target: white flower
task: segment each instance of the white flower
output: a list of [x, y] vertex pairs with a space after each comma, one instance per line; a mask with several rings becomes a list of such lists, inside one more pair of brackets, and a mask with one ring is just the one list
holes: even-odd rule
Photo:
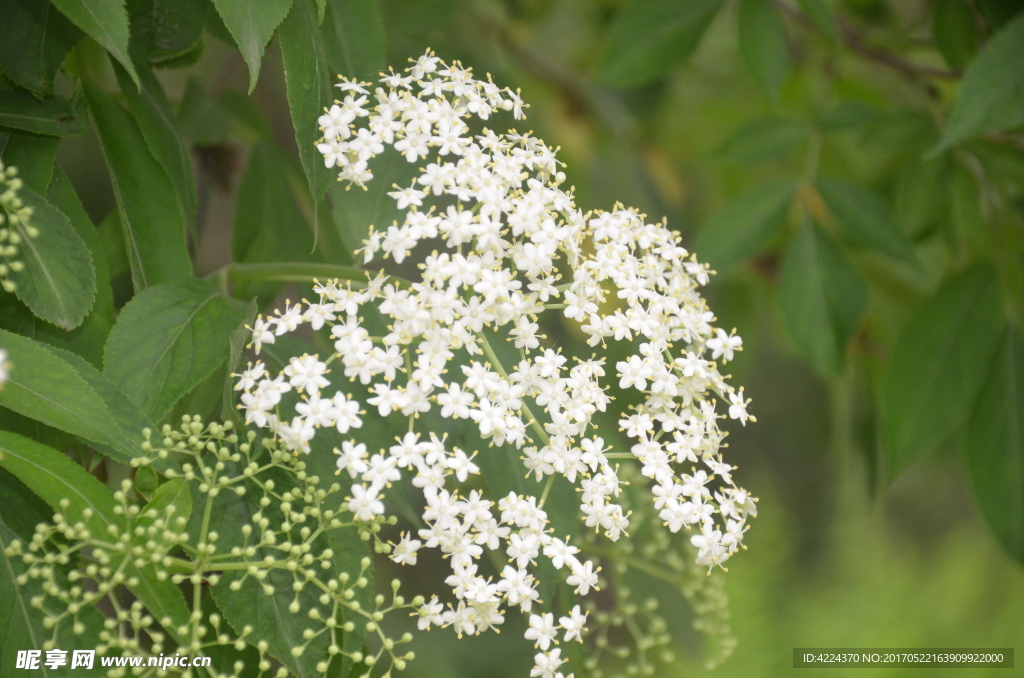
[[712, 359], [717, 360], [720, 356], [724, 356], [723, 362], [727, 362], [733, 360], [734, 356], [734, 351], [742, 350], [742, 338], [738, 336], [728, 334], [720, 328], [718, 328], [716, 337], [707, 340], [706, 345], [713, 350]]
[[417, 552], [422, 544], [419, 540], [412, 539], [410, 534], [404, 534], [402, 538], [398, 544], [394, 546], [394, 550], [390, 557], [395, 563], [406, 565], [416, 565], [417, 561]]
[[557, 636], [557, 629], [554, 623], [554, 615], [549, 613], [538, 615], [530, 615], [528, 623], [529, 627], [524, 634], [526, 639], [535, 641], [535, 647], [546, 651]]
[[7, 359], [7, 351], [3, 349], [0, 349], [0, 387], [8, 380], [9, 372], [11, 363]]
[[557, 670], [566, 660], [560, 659], [560, 654], [561, 650], [557, 648], [547, 653], [539, 653], [535, 655], [535, 664], [530, 674], [531, 678], [555, 678]]
[[572, 570], [572, 575], [567, 578], [566, 582], [571, 586], [575, 586], [575, 592], [579, 595], [587, 595], [592, 587], [597, 589], [598, 577], [591, 561], [586, 561], [585, 563], [577, 564]]
[[373, 520], [374, 516], [384, 514], [384, 505], [378, 498], [377, 490], [374, 488], [367, 488], [361, 485], [353, 485], [351, 488], [352, 497], [348, 503], [348, 510], [354, 514], [355, 520], [359, 521], [368, 522]]
[[588, 614], [582, 613], [579, 605], [575, 605], [567, 617], [560, 617], [559, 621], [561, 626], [565, 631], [564, 639], [567, 643], [574, 639], [582, 643], [581, 633], [585, 626]]

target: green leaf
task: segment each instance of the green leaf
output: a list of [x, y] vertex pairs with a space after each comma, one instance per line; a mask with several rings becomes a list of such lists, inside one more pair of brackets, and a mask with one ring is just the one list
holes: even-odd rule
[[0, 391], [0, 405], [25, 416], [90, 441], [102, 452], [124, 464], [140, 455], [144, 428], [154, 428], [152, 423], [110, 380], [79, 356], [0, 329], [0, 339], [14, 365], [4, 389]]
[[173, 185], [149, 151], [139, 127], [129, 114], [108, 96], [88, 83], [83, 83], [91, 117], [104, 153], [117, 204], [134, 283], [136, 290], [192, 275], [192, 268], [185, 242], [185, 228]]
[[184, 221], [189, 230], [194, 232], [196, 219], [197, 201], [196, 189], [191, 157], [189, 150], [179, 135], [174, 113], [160, 83], [147, 68], [139, 67], [140, 87], [136, 88], [122, 68], [114, 63], [114, 69], [122, 92], [137, 123], [148, 148], [174, 186]]
[[726, 274], [747, 258], [758, 253], [774, 239], [784, 225], [787, 212], [796, 187], [795, 180], [781, 180], [755, 186], [740, 193], [709, 219], [699, 230], [694, 250], [699, 258], [710, 263], [719, 273]]
[[1024, 12], [994, 35], [983, 50], [967, 69], [943, 138], [933, 150], [934, 154], [964, 140], [989, 131], [1012, 128], [1024, 123], [1024, 60]]
[[124, 0], [51, 0], [53, 5], [65, 16], [102, 46], [127, 69], [133, 80], [138, 82], [137, 74], [129, 55], [129, 25]]
[[684, 3], [673, 0], [634, 0], [620, 11], [610, 27], [608, 48], [604, 61], [596, 76], [602, 81], [615, 86], [637, 86], [655, 79], [671, 68], [687, 59], [697, 48], [705, 32], [723, 4], [722, 0], [690, 0]]
[[947, 64], [954, 69], [962, 68], [974, 56], [981, 39], [976, 13], [965, 0], [935, 0], [932, 5], [932, 33], [935, 44]]
[[790, 59], [785, 28], [778, 12], [769, 0], [741, 0], [738, 15], [739, 45], [740, 51], [748, 70], [763, 93], [774, 106], [779, 107], [779, 92], [790, 71]]
[[873, 249], [894, 259], [914, 265], [919, 265], [912, 248], [893, 211], [884, 198], [873, 192], [839, 179], [820, 178], [817, 182], [817, 188], [831, 215], [841, 227], [845, 237], [852, 243]]
[[943, 211], [944, 192], [949, 170], [948, 160], [944, 155], [930, 160], [916, 158], [907, 164], [900, 176], [896, 196], [896, 211], [903, 230], [912, 238], [920, 236], [937, 223]]
[[977, 265], [946, 281], [933, 296], [918, 309], [905, 326], [892, 351], [883, 385], [881, 403], [884, 439], [890, 479], [935, 450], [963, 425], [972, 409], [1000, 340], [1000, 325], [998, 283], [994, 271], [986, 265]]
[[[15, 475], [52, 508], [60, 511], [72, 523], [83, 521], [93, 535], [108, 535], [108, 526], [114, 524], [124, 529], [125, 519], [114, 512], [116, 503], [110, 490], [60, 452], [13, 433], [0, 430], [0, 465]], [[128, 561], [123, 570], [126, 580], [137, 577], [139, 582], [130, 589], [157, 621], [169, 616], [173, 624], [163, 626], [169, 634], [181, 643], [182, 639], [175, 628], [188, 623], [189, 611], [182, 593], [169, 579], [158, 580], [151, 566], [140, 569]], [[60, 508], [60, 501], [67, 498], [69, 504], [66, 509]], [[82, 512], [88, 508], [93, 514], [86, 520]]]
[[966, 456], [975, 496], [983, 516], [1001, 544], [1014, 559], [1024, 565], [1024, 345], [1018, 332], [1007, 329], [967, 425]]
[[148, 56], [149, 62], [158, 67], [167, 65], [195, 50], [200, 44], [205, 21], [204, 4], [203, 0], [154, 0], [152, 14], [152, 33]]
[[245, 347], [252, 337], [250, 328], [258, 313], [258, 306], [257, 301], [254, 297], [249, 303], [236, 327], [229, 336], [229, 350], [226, 368], [221, 406], [221, 419], [225, 422], [233, 420], [236, 426], [244, 427], [244, 423], [239, 416], [235, 406], [235, 394], [234, 390], [235, 382], [233, 375], [240, 367]]
[[[136, 525], [145, 529], [154, 523], [155, 519], [165, 517], [167, 507], [173, 506], [173, 522], [168, 525], [167, 529], [178, 534], [183, 532], [191, 514], [192, 506], [192, 497], [189, 485], [183, 478], [175, 478], [161, 485], [154, 490], [150, 499], [147, 504], [140, 512], [136, 520]], [[183, 517], [186, 521], [180, 528], [175, 524], [178, 517]], [[148, 465], [138, 470], [151, 467]], [[149, 513], [155, 511], [155, 515]]]
[[316, 148], [316, 143], [322, 136], [317, 127], [316, 120], [331, 103], [333, 99], [332, 88], [333, 78], [330, 73], [314, 9], [309, 0], [295, 0], [291, 12], [279, 29], [288, 101], [301, 163], [314, 204], [318, 204], [326, 192], [328, 185], [335, 179], [335, 172], [325, 167], [322, 156]]
[[55, 165], [59, 144], [59, 138], [22, 132], [6, 132], [0, 132], [0, 156], [6, 166], [15, 166], [18, 170], [18, 175], [24, 183], [39, 193], [45, 192], [49, 186]]
[[956, 257], [962, 255], [965, 246], [972, 252], [988, 251], [991, 239], [982, 210], [980, 191], [974, 176], [966, 167], [958, 163], [951, 168], [944, 186], [945, 199], [945, 209], [941, 222], [951, 253]]
[[808, 16], [822, 31], [826, 36], [832, 39], [837, 39], [838, 33], [834, 13], [825, 0], [798, 0], [801, 7]]
[[250, 93], [254, 88], [257, 81], [264, 49], [269, 42], [274, 31], [287, 15], [292, 4], [292, 0], [212, 0], [215, 7], [242, 54], [250, 73]]
[[826, 233], [807, 222], [792, 243], [783, 263], [778, 293], [781, 311], [788, 331], [801, 354], [820, 375], [828, 377], [837, 375], [844, 363], [848, 344], [858, 330], [868, 304], [868, 288], [861, 275], [850, 263], [839, 245]]
[[229, 89], [221, 92], [216, 99], [217, 108], [229, 114], [254, 134], [258, 140], [270, 143], [273, 139], [273, 134], [269, 122], [250, 97], [237, 90]]
[[400, 224], [404, 218], [395, 201], [387, 195], [394, 185], [411, 185], [419, 171], [415, 164], [407, 162], [403, 156], [392, 147], [386, 147], [385, 152], [377, 158], [374, 167], [375, 180], [369, 184], [366, 190], [353, 190], [347, 182], [333, 182], [330, 190], [331, 196], [333, 221], [344, 248], [351, 252], [362, 247], [370, 226], [374, 225], [385, 228], [397, 220]]
[[757, 119], [740, 127], [718, 148], [717, 153], [722, 159], [739, 164], [773, 159], [791, 151], [807, 139], [809, 130], [804, 124], [794, 120], [776, 117], [766, 117]]
[[227, 360], [229, 350], [228, 337], [241, 318], [241, 304], [226, 297], [208, 283], [193, 278], [150, 287], [134, 297], [122, 310], [108, 340], [104, 356], [105, 374], [154, 420], [160, 420], [179, 399]]
[[7, 127], [50, 136], [70, 136], [80, 134], [85, 129], [85, 119], [70, 101], [60, 96], [48, 96], [38, 99], [26, 92], [12, 89], [1, 89], [0, 94], [0, 126]]
[[817, 124], [822, 130], [831, 131], [847, 130], [853, 128], [862, 127], [876, 121], [882, 114], [877, 108], [859, 99], [845, 99], [833, 106], [820, 112], [817, 118]]
[[387, 64], [385, 29], [378, 0], [328, 0], [322, 26], [324, 45], [332, 72], [361, 80], [376, 80], [377, 74], [385, 69]]
[[144, 465], [135, 470], [135, 489], [140, 495], [148, 500], [152, 499], [154, 494], [158, 488], [160, 477], [157, 471], [150, 465]]
[[228, 135], [230, 125], [230, 118], [215, 99], [211, 98], [201, 84], [195, 78], [190, 78], [177, 112], [178, 123], [183, 134], [197, 144], [204, 145], [212, 145], [222, 143]]
[[10, 276], [17, 284], [15, 294], [40, 318], [68, 330], [80, 325], [93, 306], [96, 294], [96, 276], [90, 251], [65, 215], [28, 186], [23, 186], [18, 196], [33, 210], [31, 223], [38, 231], [37, 237], [28, 237], [23, 223], [16, 226], [22, 237], [20, 256], [25, 269]]
[[4, 7], [4, 30], [0, 31], [0, 58], [5, 74], [16, 84], [38, 94], [51, 93], [55, 75], [70, 51], [84, 34], [46, 0], [9, 0]]

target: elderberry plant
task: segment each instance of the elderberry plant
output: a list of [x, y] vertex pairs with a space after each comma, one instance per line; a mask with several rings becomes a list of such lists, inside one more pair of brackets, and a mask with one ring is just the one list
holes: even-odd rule
[[[16, 289], [16, 282], [9, 277], [11, 273], [17, 273], [24, 270], [24, 264], [18, 259], [19, 247], [26, 238], [35, 238], [39, 230], [31, 224], [32, 208], [24, 204], [18, 196], [24, 182], [18, 177], [18, 169], [13, 166], [5, 166], [0, 160], [0, 226], [0, 287], [9, 294]], [[0, 368], [0, 384], [3, 380], [4, 371]]]

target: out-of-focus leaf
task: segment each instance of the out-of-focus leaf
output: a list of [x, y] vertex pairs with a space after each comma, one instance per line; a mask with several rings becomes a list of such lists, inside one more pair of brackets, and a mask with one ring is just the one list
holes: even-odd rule
[[787, 210], [797, 185], [794, 180], [781, 180], [756, 186], [740, 193], [709, 219], [700, 229], [695, 246], [695, 252], [702, 261], [707, 261], [720, 273], [724, 274], [747, 258], [758, 253], [773, 240], [785, 223]]
[[976, 15], [969, 3], [962, 0], [935, 0], [932, 5], [932, 33], [936, 46], [946, 62], [951, 68], [958, 69], [964, 66], [974, 56], [980, 41], [980, 33]]
[[148, 56], [150, 63], [160, 67], [179, 58], [195, 49], [200, 42], [205, 21], [204, 4], [201, 0], [154, 0], [152, 14], [152, 33]]
[[1024, 10], [1024, 1], [1020, 0], [977, 0], [976, 5], [985, 17], [991, 30], [996, 30], [1002, 27], [1005, 23]]
[[107, 95], [85, 82], [85, 91], [92, 119], [102, 146], [117, 203], [135, 290], [192, 275], [192, 267], [185, 241], [185, 227], [173, 184], [150, 153], [140, 129], [131, 116]]
[[61, 96], [46, 96], [40, 100], [26, 92], [13, 89], [1, 89], [0, 94], [0, 126], [23, 130], [39, 134], [54, 136], [68, 136], [80, 134], [85, 129], [85, 118], [81, 109], [76, 110], [74, 104]]
[[938, 222], [943, 210], [944, 188], [949, 166], [944, 155], [930, 160], [915, 158], [907, 164], [900, 176], [896, 197], [896, 211], [903, 230], [911, 237], [916, 237]]
[[839, 179], [820, 178], [817, 182], [818, 190], [833, 217], [841, 227], [846, 238], [855, 244], [873, 249], [894, 259], [917, 266], [917, 261], [907, 237], [900, 227], [895, 214], [883, 197], [873, 192]]
[[968, 66], [959, 89], [958, 96], [943, 138], [932, 152], [936, 153], [964, 140], [988, 131], [1012, 128], [1024, 123], [1024, 65], [1024, 12], [996, 33], [974, 61]]
[[828, 377], [838, 374], [844, 362], [848, 344], [857, 331], [868, 305], [868, 288], [861, 275], [850, 263], [839, 245], [826, 233], [807, 222], [792, 243], [784, 261], [778, 293], [780, 306], [788, 331], [800, 353], [819, 374]]
[[250, 75], [250, 93], [256, 84], [265, 47], [269, 42], [274, 31], [287, 15], [292, 4], [292, 0], [213, 0], [214, 5], [238, 47], [248, 67]]
[[129, 23], [124, 0], [51, 0], [53, 5], [79, 28], [95, 40], [120, 62], [129, 73], [134, 81], [138, 82], [138, 78], [129, 54]]
[[178, 123], [182, 133], [196, 143], [202, 145], [211, 145], [220, 143], [227, 137], [230, 126], [230, 119], [227, 114], [220, 106], [217, 101], [211, 98], [199, 82], [190, 78], [177, 112]]
[[973, 407], [1001, 338], [997, 276], [989, 266], [977, 265], [946, 281], [933, 296], [918, 309], [904, 328], [892, 351], [882, 389], [883, 438], [885, 443], [890, 480], [914, 463], [932, 452], [964, 424]]
[[192, 231], [195, 227], [197, 200], [195, 182], [190, 152], [179, 135], [174, 113], [161, 85], [148, 68], [140, 67], [138, 73], [141, 85], [137, 89], [123, 69], [114, 63], [114, 68], [122, 92], [137, 123], [149, 150], [173, 184], [185, 224]]
[[777, 108], [779, 104], [779, 91], [790, 73], [790, 59], [785, 28], [778, 12], [769, 0], [741, 0], [738, 15], [739, 45], [740, 51], [748, 70], [763, 93]]
[[864, 151], [877, 153], [918, 155], [934, 143], [937, 133], [934, 119], [921, 111], [902, 109], [882, 112], [872, 121], [862, 128], [859, 137], [859, 145]]
[[26, 132], [12, 132], [0, 132], [0, 155], [6, 167], [12, 166], [17, 168], [19, 176], [24, 183], [39, 193], [45, 192], [50, 184], [59, 147], [59, 138], [34, 134]]
[[272, 141], [273, 135], [269, 123], [264, 115], [248, 96], [239, 91], [229, 89], [221, 92], [217, 97], [216, 101], [220, 109], [228, 113], [252, 132], [260, 140], [268, 143]]
[[371, 225], [385, 228], [396, 220], [400, 223], [404, 219], [397, 207], [396, 202], [387, 195], [393, 185], [409, 185], [419, 171], [414, 164], [408, 162], [394, 148], [386, 148], [384, 153], [375, 160], [374, 171], [375, 179], [367, 185], [367, 190], [353, 189], [345, 182], [333, 182], [330, 190], [333, 210], [333, 221], [341, 241], [348, 253], [361, 248]]
[[133, 298], [121, 311], [107, 343], [104, 356], [105, 374], [154, 420], [162, 419], [171, 406], [224, 362], [228, 356], [229, 346], [226, 339], [241, 319], [240, 303], [226, 297], [206, 282], [195, 279], [184, 279], [148, 288]]
[[317, 118], [332, 101], [332, 77], [329, 70], [320, 31], [316, 21], [316, 14], [310, 0], [295, 0], [291, 12], [279, 29], [288, 101], [301, 163], [306, 177], [314, 205], [320, 202], [336, 173], [325, 167], [322, 156], [316, 147], [316, 141], [322, 137], [316, 122]]
[[376, 80], [377, 74], [386, 68], [386, 41], [383, 21], [378, 0], [328, 0], [324, 17], [322, 31], [325, 50], [333, 73], [363, 80]]
[[38, 94], [52, 92], [54, 77], [69, 52], [84, 34], [47, 0], [9, 0], [4, 4], [3, 15], [4, 30], [0, 30], [0, 60], [3, 64], [4, 73], [16, 84]]
[[969, 170], [961, 164], [955, 164], [946, 176], [947, 180], [944, 185], [945, 201], [945, 209], [941, 224], [949, 246], [954, 256], [960, 255], [965, 246], [976, 252], [988, 251], [990, 244], [990, 236], [981, 207], [981, 198], [977, 182]]
[[817, 119], [817, 125], [823, 130], [831, 131], [836, 130], [845, 130], [866, 125], [876, 120], [882, 114], [877, 108], [861, 100], [855, 99], [845, 99], [833, 106], [820, 112]]
[[695, 0], [684, 2], [673, 0], [635, 0], [622, 9], [611, 25], [606, 56], [597, 76], [602, 81], [615, 86], [636, 86], [651, 81], [690, 56], [697, 48], [705, 32], [723, 4], [720, 0]]
[[731, 162], [742, 163], [761, 161], [778, 157], [790, 151], [805, 141], [808, 135], [808, 128], [798, 121], [776, 117], [766, 117], [757, 119], [740, 127], [720, 146], [717, 152], [720, 157]]
[[834, 13], [825, 0], [798, 0], [801, 7], [811, 20], [821, 29], [824, 34], [830, 38], [835, 39], [838, 34]]
[[1017, 561], [1024, 564], [1024, 342], [1016, 331], [1007, 329], [969, 421], [965, 439], [967, 460], [976, 499], [986, 521], [1007, 552]]

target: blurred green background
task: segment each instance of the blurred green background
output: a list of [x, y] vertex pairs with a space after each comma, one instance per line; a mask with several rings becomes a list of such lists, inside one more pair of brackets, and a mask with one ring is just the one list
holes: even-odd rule
[[[333, 68], [368, 78], [386, 63], [399, 68], [429, 47], [521, 92], [530, 106], [524, 126], [556, 147], [582, 209], [607, 209], [621, 201], [667, 222], [719, 270], [706, 292], [722, 326], [739, 330], [745, 349], [731, 368], [735, 383], [746, 386], [758, 423], [732, 432], [727, 460], [739, 466], [738, 481], [762, 500], [744, 552], [730, 561], [726, 584], [737, 645], [732, 657], [712, 672], [723, 677], [789, 675], [793, 647], [1011, 647], [1024, 637], [1024, 572], [1021, 568], [1021, 440], [994, 451], [996, 475], [1011, 479], [985, 507], [987, 476], [971, 473], [968, 412], [949, 425], [931, 449], [914, 451], [904, 464], [886, 445], [883, 391], [892, 371], [889, 359], [904, 329], [944, 280], [980, 261], [998, 269], [1000, 308], [1012, 328], [1020, 316], [1020, 239], [1024, 162], [1018, 112], [1006, 116], [1011, 123], [931, 160], [923, 159], [943, 135], [963, 77], [981, 47], [1005, 26], [1020, 26], [1017, 0], [864, 0], [789, 2], [518, 0], [352, 0], [328, 3], [327, 27], [344, 38], [328, 45]], [[285, 218], [311, 220], [287, 100], [280, 50], [272, 40], [251, 95], [246, 66], [205, 2], [208, 17], [201, 55], [193, 65], [158, 72], [193, 151], [199, 204], [194, 255], [200, 277], [230, 262], [240, 186], [254, 147], [290, 178], [296, 198]], [[501, 634], [461, 640], [440, 630], [417, 638], [411, 676], [526, 676], [532, 658], [514, 627]], [[92, 128], [60, 143], [59, 159], [108, 245], [116, 300], [131, 297], [131, 280], [114, 223], [114, 196]], [[373, 199], [334, 187], [320, 220], [322, 252], [355, 247]], [[689, 629], [683, 599], [665, 597], [662, 606], [677, 633], [677, 659], [659, 670], [665, 676], [703, 675], [700, 637]], [[823, 257], [824, 273], [798, 270], [791, 244], [807, 231], [842, 245], [838, 261]], [[67, 67], [117, 92], [117, 81], [102, 49], [87, 40], [73, 50]], [[802, 180], [792, 196], [752, 216], [748, 192], [781, 180]], [[994, 347], [967, 368], [981, 374], [968, 403], [953, 410], [972, 410], [986, 380], [1007, 376]], [[811, 186], [824, 175], [854, 187], [852, 217]], [[263, 257], [303, 258], [308, 234], [299, 231], [293, 241], [264, 246]], [[826, 287], [825, 308], [786, 300], [792, 287]], [[922, 669], [928, 675], [1024, 675], [1024, 669]], [[857, 240], [858, 213], [899, 232]], [[805, 675], [861, 675], [861, 670], [804, 670]], [[832, 304], [828, 285], [846, 286]], [[897, 675], [906, 669], [877, 670], [870, 675]], [[1024, 59], [1008, 65], [1024, 73]]]

